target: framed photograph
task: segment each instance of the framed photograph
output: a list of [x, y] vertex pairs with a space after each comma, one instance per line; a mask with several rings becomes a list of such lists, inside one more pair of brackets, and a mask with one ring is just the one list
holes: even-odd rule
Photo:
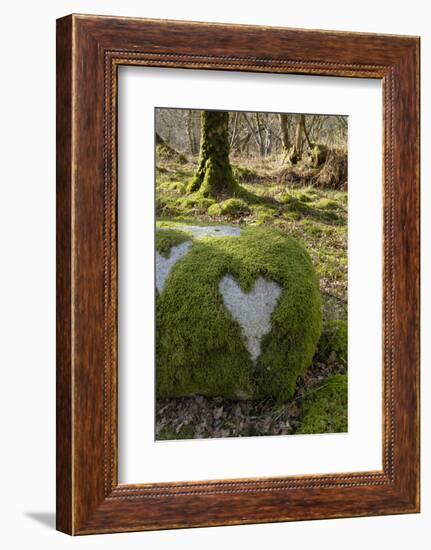
[[419, 37], [76, 15], [57, 20], [57, 529], [72, 535], [99, 533], [419, 512]]

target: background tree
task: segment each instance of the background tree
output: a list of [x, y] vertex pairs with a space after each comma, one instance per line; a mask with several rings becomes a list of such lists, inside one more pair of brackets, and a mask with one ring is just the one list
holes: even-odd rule
[[289, 133], [289, 128], [288, 115], [284, 113], [280, 114], [279, 115], [280, 125], [283, 153], [286, 155], [289, 151], [291, 144], [290, 146]]
[[[303, 131], [300, 124], [300, 116], [296, 114], [258, 113], [237, 111], [229, 113], [229, 132], [230, 160], [236, 162], [251, 161], [279, 156], [281, 162], [288, 160], [290, 153], [294, 150], [296, 129], [298, 128], [299, 137], [298, 142], [299, 149], [306, 157], [311, 152], [306, 140], [308, 136], [313, 149], [318, 145], [324, 145], [329, 149], [335, 149], [347, 152], [347, 117], [339, 115], [303, 115], [303, 122], [307, 135]], [[197, 162], [200, 148], [201, 120], [202, 111], [191, 109], [156, 109], [156, 129], [161, 138], [176, 151], [186, 156], [193, 162]], [[298, 163], [303, 159], [298, 157]]]
[[230, 147], [229, 144], [229, 113], [222, 111], [203, 111], [201, 117], [201, 134], [200, 151], [198, 165], [195, 175], [188, 187], [189, 192], [194, 192], [198, 191], [204, 196], [209, 196], [232, 195], [237, 187], [236, 183], [233, 176], [229, 158]]
[[196, 156], [199, 152], [199, 137], [196, 133], [196, 119], [199, 119], [199, 113], [198, 111], [188, 110], [187, 113], [187, 134], [189, 142], [190, 150], [191, 155]]
[[312, 149], [312, 144], [309, 138], [306, 126], [306, 120], [304, 114], [298, 114], [297, 119], [295, 133], [295, 138], [293, 147], [291, 152], [289, 156], [289, 159], [292, 164], [296, 164], [302, 158], [304, 151], [304, 137], [310, 150]]

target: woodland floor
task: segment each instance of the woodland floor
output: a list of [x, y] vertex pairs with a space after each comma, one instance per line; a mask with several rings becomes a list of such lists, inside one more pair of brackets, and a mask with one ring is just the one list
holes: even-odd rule
[[[274, 227], [302, 241], [311, 255], [320, 283], [324, 323], [339, 320], [347, 321], [347, 192], [343, 190], [324, 189], [304, 184], [303, 179], [299, 184], [287, 186], [279, 180], [280, 166], [277, 161], [270, 160], [238, 165], [234, 162], [234, 174], [242, 189], [237, 203], [224, 205], [223, 198], [215, 208], [213, 200], [188, 197], [184, 192], [185, 186], [192, 176], [195, 167], [194, 163], [178, 164], [170, 162], [159, 162], [156, 177], [157, 199], [157, 223], [161, 226], [177, 222], [191, 224], [224, 224], [244, 226], [265, 226]], [[280, 404], [268, 399], [257, 401], [232, 401], [220, 397], [208, 398], [201, 396], [182, 398], [158, 399], [156, 405], [156, 440], [292, 434], [300, 427], [302, 398], [319, 387], [330, 375], [347, 373], [347, 365], [338, 359], [335, 353], [329, 353], [325, 360], [314, 358], [312, 366], [298, 382], [295, 395], [289, 403]]]

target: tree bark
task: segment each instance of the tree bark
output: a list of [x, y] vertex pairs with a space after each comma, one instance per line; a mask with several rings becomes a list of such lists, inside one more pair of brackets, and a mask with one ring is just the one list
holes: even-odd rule
[[194, 177], [190, 183], [188, 188], [189, 192], [195, 192], [199, 191], [203, 196], [209, 196], [232, 195], [236, 189], [237, 185], [233, 177], [232, 170], [229, 159], [229, 150], [230, 152], [228, 132], [229, 113], [221, 111], [203, 111], [201, 117], [201, 141], [198, 167]]
[[302, 115], [298, 115], [295, 136], [295, 150], [296, 154], [300, 157], [302, 156], [302, 147], [303, 135], [305, 124], [305, 119], [304, 115], [300, 114]]
[[189, 142], [190, 151], [192, 155], [196, 155], [198, 153], [196, 140], [194, 128], [193, 114], [193, 110], [188, 110], [187, 117], [187, 131]]
[[310, 142], [305, 123], [305, 115], [300, 114], [297, 115], [297, 119], [295, 131], [295, 138], [293, 147], [289, 150], [288, 158], [291, 164], [295, 164], [299, 162], [303, 155], [303, 145], [304, 135], [310, 149], [312, 149], [312, 143]]
[[230, 146], [231, 150], [234, 146], [237, 138], [237, 131], [239, 118], [241, 113], [237, 111], [234, 114], [233, 118], [233, 122], [230, 140]]
[[305, 115], [301, 114], [302, 115], [298, 115], [298, 120], [296, 128], [295, 143], [295, 148], [298, 155], [302, 157], [303, 149], [303, 136], [305, 136], [308, 145], [311, 150], [312, 146], [306, 129], [305, 120]]
[[288, 115], [286, 114], [280, 114], [279, 116], [281, 132], [282, 143], [283, 151], [284, 154], [287, 154], [290, 148], [289, 134], [288, 129]]
[[313, 144], [309, 138], [309, 136], [306, 125], [305, 117], [303, 114], [303, 129], [304, 133], [308, 146], [310, 150], [313, 148]]

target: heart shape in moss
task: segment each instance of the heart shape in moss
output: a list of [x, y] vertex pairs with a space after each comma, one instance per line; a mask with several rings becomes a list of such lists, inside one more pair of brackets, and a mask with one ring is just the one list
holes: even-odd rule
[[271, 315], [277, 304], [282, 291], [281, 287], [277, 283], [265, 280], [263, 277], [258, 277], [251, 291], [247, 293], [244, 292], [232, 276], [228, 275], [222, 278], [219, 284], [219, 289], [222, 295], [224, 304], [226, 308], [241, 327], [241, 331], [247, 348], [254, 364], [255, 364], [261, 352], [261, 340], [271, 329]]

